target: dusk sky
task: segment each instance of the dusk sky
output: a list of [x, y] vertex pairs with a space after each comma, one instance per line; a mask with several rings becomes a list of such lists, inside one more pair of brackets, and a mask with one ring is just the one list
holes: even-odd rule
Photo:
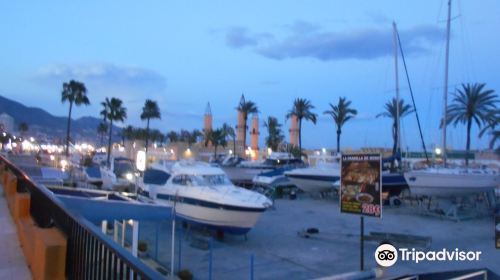
[[[162, 121], [152, 120], [152, 126], [163, 131], [202, 128], [202, 118], [207, 102], [211, 102], [215, 128], [225, 122], [235, 126], [237, 104], [242, 93], [259, 106], [261, 125], [261, 143], [267, 135], [263, 123], [269, 114], [278, 118], [288, 139], [288, 124], [284, 117], [297, 96], [310, 99], [320, 117], [317, 125], [305, 122], [303, 132], [303, 146], [307, 148], [335, 147], [335, 125], [323, 112], [341, 96], [347, 96], [360, 114], [343, 128], [342, 147], [358, 148], [363, 146], [392, 147], [391, 120], [374, 117], [383, 110], [384, 103], [395, 95], [392, 31], [392, 20], [398, 25], [427, 145], [440, 143], [439, 119], [442, 113], [443, 69], [444, 65], [446, 5], [444, 0], [418, 1], [115, 1], [4, 1], [0, 6], [0, 33], [1, 37], [0, 68], [0, 94], [29, 106], [39, 107], [59, 116], [67, 115], [68, 106], [60, 102], [61, 83], [73, 79], [85, 82], [92, 106], [74, 109], [74, 117], [91, 115], [97, 117], [104, 97], [120, 97], [128, 111], [127, 125], [146, 126], [140, 119], [140, 112], [146, 98], [158, 101], [162, 114]], [[461, 82], [486, 82], [489, 89], [500, 90], [500, 36], [500, 2], [496, 0], [470, 1], [453, 1], [449, 91], [453, 92]], [[402, 119], [402, 144], [416, 150], [421, 148], [414, 114]], [[465, 148], [465, 125], [449, 130], [449, 145], [454, 148]], [[472, 148], [487, 148], [488, 137], [477, 138], [478, 130], [473, 129]], [[400, 67], [401, 97], [410, 102], [409, 93], [401, 62]]]

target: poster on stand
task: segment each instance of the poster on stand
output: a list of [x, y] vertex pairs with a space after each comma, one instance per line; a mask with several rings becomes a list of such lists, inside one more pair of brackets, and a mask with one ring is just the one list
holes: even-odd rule
[[340, 206], [341, 212], [376, 217], [381, 217], [382, 213], [382, 178], [381, 174], [382, 164], [382, 158], [381, 154], [368, 153], [370, 154], [343, 154], [341, 158], [340, 199]]

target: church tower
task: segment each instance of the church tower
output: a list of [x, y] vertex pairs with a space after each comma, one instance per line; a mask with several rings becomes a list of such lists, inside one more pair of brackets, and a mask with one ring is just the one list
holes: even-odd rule
[[[237, 133], [236, 142], [236, 149], [235, 154], [239, 154], [241, 156], [245, 156], [245, 149], [244, 145], [245, 133], [245, 127], [246, 125], [243, 114], [244, 113], [239, 110], [238, 111], [237, 118], [236, 135]], [[245, 103], [245, 99], [243, 94], [242, 94], [239, 105], [240, 104], [244, 104]]]
[[[208, 133], [207, 132], [212, 130], [213, 128], [213, 120], [210, 103], [208, 102], [205, 110], [204, 119], [204, 133]], [[208, 143], [209, 146], [211, 146], [211, 143]]]
[[252, 117], [252, 124], [250, 133], [251, 137], [251, 148], [252, 150], [257, 152], [259, 148], [258, 146], [259, 138], [259, 121], [258, 114], [254, 113]]

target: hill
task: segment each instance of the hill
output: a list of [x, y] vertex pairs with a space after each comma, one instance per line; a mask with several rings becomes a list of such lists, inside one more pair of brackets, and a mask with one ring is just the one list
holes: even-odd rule
[[[52, 136], [52, 138], [60, 138], [64, 139], [66, 131], [67, 117], [55, 116], [40, 108], [26, 106], [20, 103], [4, 97], [0, 95], [0, 114], [5, 113], [14, 118], [14, 127], [17, 128], [21, 122], [27, 123], [29, 127], [29, 132], [36, 133], [40, 133]], [[102, 120], [98, 118], [87, 116], [89, 117], [82, 117], [77, 119], [73, 119], [71, 131], [73, 138], [77, 139], [93, 141], [97, 140], [97, 135], [96, 131], [97, 127]], [[114, 126], [113, 129], [116, 133], [114, 133], [113, 137], [117, 136], [121, 128]]]

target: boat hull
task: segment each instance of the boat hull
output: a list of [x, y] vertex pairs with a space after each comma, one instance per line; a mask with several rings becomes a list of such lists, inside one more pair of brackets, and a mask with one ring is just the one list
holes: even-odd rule
[[[267, 208], [253, 208], [223, 205], [191, 198], [179, 197], [175, 205], [176, 216], [190, 223], [206, 226], [213, 229], [233, 234], [245, 234], [249, 232], [257, 222], [260, 217]], [[158, 193], [154, 201], [162, 205], [169, 207], [173, 207], [173, 196], [165, 194]], [[138, 194], [149, 198], [148, 193], [141, 190]]]
[[334, 190], [336, 189], [334, 183], [339, 180], [339, 176], [316, 176], [306, 175], [290, 174], [285, 175], [289, 178], [290, 182], [296, 186], [300, 189], [305, 192], [324, 192]]
[[259, 174], [273, 170], [272, 168], [255, 168], [233, 167], [222, 167], [222, 170], [226, 173], [228, 177], [232, 182], [236, 184], [241, 183], [252, 183], [253, 178]]
[[405, 173], [404, 176], [409, 186], [411, 195], [420, 196], [441, 196], [445, 197], [466, 195], [476, 193], [493, 191], [498, 184], [499, 184], [498, 175], [494, 174], [483, 174], [465, 173], [461, 174], [453, 173], [446, 173], [423, 171], [413, 171]]

